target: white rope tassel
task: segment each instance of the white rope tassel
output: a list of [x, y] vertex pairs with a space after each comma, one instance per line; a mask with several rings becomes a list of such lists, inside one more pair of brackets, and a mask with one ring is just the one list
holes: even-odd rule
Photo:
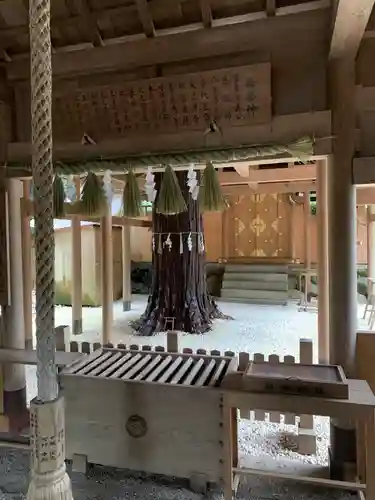
[[30, 483], [27, 495], [27, 500], [73, 500], [71, 482], [64, 465], [57, 471], [56, 471], [42, 475], [33, 475]]

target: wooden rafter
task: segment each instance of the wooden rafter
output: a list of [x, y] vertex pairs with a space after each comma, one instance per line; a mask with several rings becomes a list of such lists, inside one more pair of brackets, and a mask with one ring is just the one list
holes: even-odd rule
[[212, 11], [211, 7], [210, 0], [200, 0], [200, 5], [201, 13], [203, 24], [205, 28], [211, 28], [212, 26], [213, 19], [212, 15]]
[[86, 32], [88, 37], [91, 39], [94, 46], [103, 46], [104, 44], [96, 21], [95, 17], [92, 12], [88, 3], [87, 0], [66, 0], [68, 8], [71, 13], [79, 16]]
[[[12, 60], [4, 46], [2, 42], [0, 40], [0, 54], [2, 54], [3, 59], [8, 63], [12, 61]], [[1, 3], [0, 5], [0, 30], [5, 28], [7, 25], [1, 10]]]
[[349, 57], [356, 58], [360, 43], [363, 37], [373, 8], [375, 3], [375, 0], [335, 0], [333, 10], [333, 29], [330, 50], [330, 58]]
[[[301, 36], [309, 35], [302, 27], [321, 25], [322, 21], [319, 15], [312, 15], [313, 10], [327, 9], [327, 0], [317, 0], [306, 4], [302, 4], [290, 7], [278, 8], [275, 16], [267, 19], [264, 11], [260, 20], [259, 13], [255, 15], [236, 16], [212, 21], [212, 29], [203, 29], [203, 23], [198, 23], [168, 30], [159, 30], [157, 37], [147, 40], [138, 34], [116, 39], [106, 39], [104, 47], [99, 51], [88, 50], [84, 47], [68, 52], [63, 49], [57, 50], [53, 57], [53, 70], [56, 77], [71, 74], [79, 74], [126, 69], [156, 64], [162, 64], [204, 57], [213, 57], [248, 51], [250, 46], [252, 51], [263, 50], [265, 42], [271, 35], [280, 40], [292, 31], [301, 32]], [[8, 67], [8, 79], [27, 79], [29, 75], [29, 61], [25, 58], [13, 61]], [[290, 23], [282, 21], [278, 17], [290, 17], [286, 14], [299, 15], [300, 21], [295, 27], [295, 20], [291, 19]], [[20, 28], [8, 30], [3, 36], [11, 39], [20, 33]], [[310, 10], [301, 10], [301, 6], [308, 6]], [[58, 27], [59, 23], [57, 19], [53, 26]]]
[[155, 29], [154, 24], [150, 10], [147, 0], [135, 0], [136, 2], [138, 12], [139, 16], [145, 35], [150, 38], [155, 36]]
[[276, 14], [276, 0], [267, 0], [266, 3], [266, 10], [267, 16], [275, 16]]

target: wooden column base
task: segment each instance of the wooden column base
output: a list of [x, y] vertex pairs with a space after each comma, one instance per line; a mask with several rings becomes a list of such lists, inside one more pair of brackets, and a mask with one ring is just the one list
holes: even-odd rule
[[4, 391], [3, 395], [4, 403], [4, 413], [8, 419], [9, 425], [9, 432], [18, 433], [29, 426], [29, 412], [26, 405], [26, 388], [14, 391]]
[[131, 309], [131, 300], [125, 300], [127, 301], [123, 301], [123, 309], [124, 313], [126, 311], [130, 311]]
[[28, 350], [32, 350], [33, 348], [33, 339], [26, 339], [25, 342], [25, 349]]
[[77, 319], [73, 320], [72, 329], [73, 336], [74, 335], [81, 335], [83, 332], [82, 321], [82, 317], [81, 319]]

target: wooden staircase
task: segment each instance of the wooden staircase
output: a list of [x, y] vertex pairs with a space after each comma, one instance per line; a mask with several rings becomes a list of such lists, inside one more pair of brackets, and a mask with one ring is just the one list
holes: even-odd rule
[[226, 301], [259, 304], [286, 305], [288, 302], [288, 268], [287, 264], [226, 264], [221, 293], [222, 299]]

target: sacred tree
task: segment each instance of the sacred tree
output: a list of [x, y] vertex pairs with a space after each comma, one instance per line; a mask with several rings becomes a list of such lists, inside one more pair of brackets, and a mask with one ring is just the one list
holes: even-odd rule
[[201, 211], [207, 209], [220, 210], [224, 203], [216, 173], [212, 164], [208, 164], [202, 175], [202, 185], [200, 189], [196, 171], [191, 167], [187, 172], [181, 171], [175, 172], [168, 166], [164, 174], [157, 174], [154, 182], [151, 170], [145, 188], [150, 194], [149, 199], [156, 199], [153, 207], [152, 246], [153, 280], [146, 310], [141, 319], [133, 324], [140, 335], [149, 335], [170, 328], [190, 333], [203, 333], [209, 330], [213, 319], [219, 317], [223, 317], [207, 290], [205, 263], [205, 242]]

